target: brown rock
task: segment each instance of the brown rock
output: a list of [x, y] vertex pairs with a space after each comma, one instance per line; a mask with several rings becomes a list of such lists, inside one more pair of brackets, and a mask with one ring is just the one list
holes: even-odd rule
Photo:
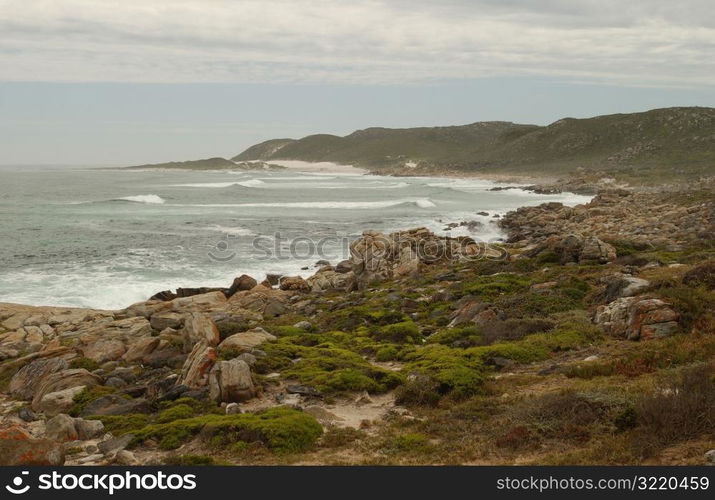
[[249, 365], [244, 361], [237, 359], [233, 359], [229, 361], [221, 361], [216, 363], [210, 372], [209, 379], [209, 395], [212, 400], [219, 403], [224, 402], [228, 403], [233, 402], [240, 402], [252, 398], [255, 394], [255, 389], [252, 380]]
[[15, 426], [0, 430], [0, 465], [5, 466], [26, 466], [35, 465], [58, 466], [64, 464], [64, 451], [61, 444], [49, 439], [34, 439], [26, 432], [19, 427]]
[[251, 290], [253, 288], [258, 284], [256, 280], [250, 276], [244, 274], [234, 279], [232, 286], [228, 289], [227, 297], [230, 297], [239, 291]]
[[122, 359], [129, 363], [140, 363], [149, 357], [160, 344], [160, 337], [147, 337], [137, 341], [130, 345], [126, 352], [122, 357]]
[[208, 374], [218, 358], [217, 354], [215, 349], [202, 340], [194, 345], [194, 347], [185, 362], [176, 385], [184, 385], [190, 388], [199, 388], [208, 386]]
[[100, 377], [91, 373], [84, 369], [69, 369], [60, 371], [47, 375], [38, 386], [32, 401], [32, 408], [36, 410], [40, 401], [45, 395], [62, 390], [81, 386], [92, 387], [101, 383]]
[[28, 400], [32, 399], [38, 386], [45, 376], [55, 372], [67, 369], [68, 365], [65, 359], [58, 357], [44, 358], [33, 361], [22, 368], [14, 375], [10, 381], [8, 389], [11, 396], [17, 399]]
[[161, 331], [167, 328], [180, 329], [184, 323], [184, 316], [178, 313], [170, 311], [161, 311], [153, 314], [150, 319], [151, 326], [154, 330]]
[[219, 350], [225, 351], [232, 350], [248, 352], [252, 349], [257, 347], [267, 341], [277, 340], [275, 336], [267, 332], [262, 327], [259, 327], [243, 332], [238, 333], [230, 336], [221, 342], [218, 346]]
[[191, 350], [196, 343], [204, 341], [210, 346], [216, 346], [220, 341], [220, 336], [218, 328], [211, 318], [200, 313], [191, 313], [184, 323], [183, 333], [185, 344], [185, 351]]
[[113, 361], [119, 359], [126, 351], [126, 347], [122, 341], [118, 340], [99, 340], [88, 345], [80, 347], [81, 350], [84, 357], [95, 360], [100, 364], [109, 361]]
[[281, 279], [279, 287], [281, 290], [288, 291], [300, 291], [302, 292], [310, 290], [310, 286], [302, 277], [298, 276], [294, 276], [290, 277], [285, 277]]
[[659, 299], [642, 296], [620, 298], [607, 305], [598, 307], [594, 317], [594, 322], [599, 325], [609, 334], [618, 337], [634, 340], [656, 338], [672, 335], [678, 331], [678, 315], [669, 304]]

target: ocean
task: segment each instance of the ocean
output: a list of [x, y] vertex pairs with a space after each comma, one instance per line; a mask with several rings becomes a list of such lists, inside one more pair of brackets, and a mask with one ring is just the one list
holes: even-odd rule
[[[20, 167], [0, 166], [0, 302], [116, 309], [141, 301], [162, 290], [198, 286], [229, 286], [236, 275], [248, 274], [261, 281], [267, 273], [308, 276], [314, 273], [316, 261], [327, 260], [334, 264], [349, 256], [348, 244], [368, 228], [387, 232], [423, 226], [441, 234], [464, 235], [490, 242], [503, 237], [493, 217], [521, 206], [557, 201], [570, 205], [587, 202], [590, 197], [571, 194], [540, 195], [522, 190], [488, 191], [497, 184], [483, 180], [418, 177], [400, 178], [340, 172], [262, 171], [175, 171], [64, 167]], [[448, 229], [447, 223], [477, 220], [481, 225]]]

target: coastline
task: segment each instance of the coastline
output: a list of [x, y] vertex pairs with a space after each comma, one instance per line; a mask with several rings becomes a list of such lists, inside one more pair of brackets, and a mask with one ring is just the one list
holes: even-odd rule
[[[301, 172], [336, 175], [372, 175], [372, 173], [349, 166], [341, 166], [326, 162], [318, 164], [316, 168], [306, 170], [306, 165], [312, 165], [306, 162], [295, 162], [290, 165], [290, 169], [297, 172]], [[118, 310], [131, 304], [112, 304], [110, 308], [101, 308], [94, 305], [68, 304], [63, 305], [42, 303], [31, 303], [19, 301], [4, 302], [29, 307], [73, 308], [108, 311]], [[281, 267], [292, 267], [294, 271], [273, 268], [270, 264], [266, 265], [262, 271], [263, 274], [270, 274], [277, 271], [286, 275], [294, 275], [307, 278], [318, 268], [314, 268], [314, 263], [305, 263], [299, 264], [296, 260], [294, 265]], [[180, 277], [174, 280], [171, 286], [195, 288], [207, 287], [218, 288], [227, 287], [232, 276], [227, 275], [224, 281], [216, 277], [202, 282], [192, 281], [182, 283]], [[468, 234], [458, 228], [472, 221], [460, 218], [438, 220], [442, 227], [447, 226], [453, 229], [448, 231], [446, 227], [442, 231], [448, 234]], [[485, 179], [478, 177], [462, 177], [450, 175], [436, 177], [425, 177], [437, 179], [460, 179], [483, 180], [494, 183], [495, 179]], [[507, 211], [490, 212], [489, 217], [484, 220], [483, 224], [490, 224], [495, 221], [494, 217], [505, 215]], [[395, 227], [394, 230], [407, 230], [412, 229], [414, 225], [405, 225], [401, 227]], [[146, 299], [152, 294], [158, 293], [162, 288], [157, 287], [147, 294]], [[170, 172], [177, 170], [185, 171], [185, 169], [158, 169], [162, 171]], [[526, 205], [519, 204], [514, 206], [512, 210], [516, 210]], [[238, 267], [238, 274], [245, 272], [252, 272]], [[485, 219], [480, 213], [473, 217]], [[261, 279], [260, 272], [254, 276]], [[362, 227], [361, 231], [369, 229], [369, 227]], [[474, 210], [478, 209], [480, 205], [475, 205]], [[260, 169], [256, 173], [264, 173]], [[147, 169], [155, 172], [157, 169]], [[138, 296], [134, 300], [141, 300]], [[457, 226], [457, 231], [452, 230]], [[479, 234], [474, 236], [479, 239]], [[524, 186], [518, 186], [520, 190]], [[315, 259], [321, 259], [318, 255]], [[344, 259], [348, 255], [343, 255]], [[214, 172], [223, 172], [219, 170]]]
[[[565, 452], [577, 463], [611, 462], [610, 446], [605, 452], [584, 434], [600, 436], [603, 421], [587, 421], [572, 438], [560, 436], [570, 414], [562, 408], [583, 407], [591, 401], [605, 401], [615, 409], [600, 420], [638, 406], [659, 380], [676, 369], [695, 370], [699, 382], [712, 380], [701, 364], [713, 351], [712, 336], [697, 333], [712, 330], [712, 317], [700, 305], [715, 304], [711, 277], [715, 258], [701, 238], [715, 224], [715, 204], [707, 185], [680, 198], [613, 189], [600, 192], [589, 204], [572, 207], [551, 203], [517, 209], [500, 218], [509, 241], [490, 249], [466, 238], [450, 238], [419, 228], [388, 234], [368, 230], [351, 245], [349, 261], [323, 265], [309, 278], [292, 277], [259, 283], [260, 277], [238, 276], [228, 289], [199, 289], [154, 298], [116, 310], [0, 304], [0, 375], [3, 403], [0, 415], [16, 432], [4, 444], [14, 450], [26, 446], [49, 465], [166, 464], [176, 460], [177, 454], [233, 464], [360, 463], [402, 464], [405, 455], [383, 453], [409, 426], [411, 439], [423, 444], [409, 453], [410, 463], [429, 464], [448, 462], [496, 464], [522, 459], [521, 437], [513, 441], [505, 424], [537, 429], [543, 422], [532, 418], [534, 408], [548, 408], [559, 439], [535, 433], [529, 439], [539, 444], [528, 460], [536, 464], [552, 463]], [[251, 425], [264, 416], [291, 441], [276, 441], [257, 428], [245, 438], [229, 432], [234, 426]], [[699, 465], [710, 446], [698, 441], [676, 460]], [[675, 360], [676, 366], [650, 368], [632, 359], [650, 359], [654, 352]], [[623, 454], [629, 453], [631, 433], [612, 435]], [[233, 450], [212, 437], [223, 434], [230, 443], [250, 441]], [[640, 371], [624, 373], [610, 368], [633, 365]], [[674, 458], [654, 456], [650, 463], [673, 463]], [[474, 421], [474, 405], [490, 414]], [[625, 454], [628, 463], [642, 463], [642, 456]], [[22, 463], [17, 454], [3, 460], [8, 464]], [[262, 452], [244, 454], [247, 445]], [[88, 430], [67, 435], [66, 428]], [[581, 395], [585, 383], [592, 398]]]

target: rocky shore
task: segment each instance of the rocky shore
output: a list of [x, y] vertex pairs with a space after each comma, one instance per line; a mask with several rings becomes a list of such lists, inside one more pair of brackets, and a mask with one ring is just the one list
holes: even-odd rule
[[[312, 277], [238, 276], [227, 288], [163, 290], [147, 301], [114, 311], [0, 304], [0, 461], [2, 465], [264, 463], [705, 463], [715, 447], [715, 386], [713, 381], [715, 277], [715, 203], [710, 182], [674, 192], [638, 192], [616, 188], [599, 192], [590, 203], [569, 208], [555, 202], [513, 211], [498, 221], [509, 237], [503, 245], [485, 245], [467, 238], [440, 237], [421, 227], [388, 235], [368, 230], [350, 246], [350, 260], [321, 264]], [[698, 384], [704, 398], [685, 413], [686, 384]], [[670, 409], [667, 423], [650, 410], [658, 405]], [[683, 431], [660, 435], [663, 426], [677, 425]]]

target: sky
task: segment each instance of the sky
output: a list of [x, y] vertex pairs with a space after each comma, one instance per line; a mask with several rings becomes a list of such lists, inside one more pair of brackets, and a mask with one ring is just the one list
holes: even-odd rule
[[110, 0], [0, 0], [0, 164], [135, 164], [234, 155], [254, 143], [276, 137], [300, 137], [313, 133], [345, 134], [370, 126], [404, 127], [461, 124], [491, 119], [545, 125], [563, 117], [583, 117], [672, 106], [715, 106], [715, 11], [710, 0], [539, 0], [346, 0]]

